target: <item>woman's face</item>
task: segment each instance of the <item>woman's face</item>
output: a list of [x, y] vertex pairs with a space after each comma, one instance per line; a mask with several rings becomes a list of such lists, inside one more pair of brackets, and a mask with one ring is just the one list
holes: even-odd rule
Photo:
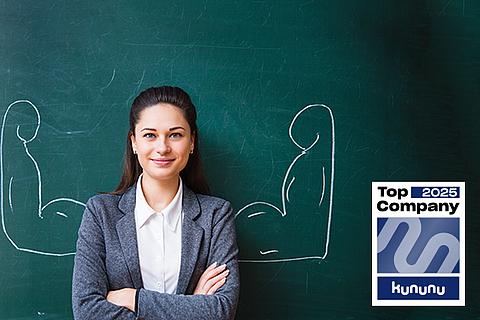
[[177, 179], [180, 173], [185, 167], [188, 161], [190, 152], [194, 147], [194, 138], [191, 132], [190, 126], [184, 117], [182, 111], [178, 107], [168, 104], [157, 104], [157, 105], [145, 108], [140, 114], [139, 120], [135, 128], [135, 134], [131, 136], [132, 149], [137, 153], [139, 162], [143, 170], [144, 177], [159, 181], [168, 181], [173, 179]]

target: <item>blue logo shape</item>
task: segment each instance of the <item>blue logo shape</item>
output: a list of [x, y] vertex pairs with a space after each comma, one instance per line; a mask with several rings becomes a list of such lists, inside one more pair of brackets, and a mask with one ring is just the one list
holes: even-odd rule
[[377, 264], [378, 273], [459, 273], [460, 244], [459, 241], [459, 218], [378, 218], [377, 243]]

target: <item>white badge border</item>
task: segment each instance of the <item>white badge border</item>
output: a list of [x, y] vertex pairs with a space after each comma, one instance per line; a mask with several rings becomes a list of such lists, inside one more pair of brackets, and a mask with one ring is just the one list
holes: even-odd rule
[[[447, 182], [443, 181], [435, 182], [430, 181], [428, 182], [387, 182], [373, 181], [371, 190], [372, 220], [372, 302], [372, 306], [465, 306], [465, 265], [466, 261], [465, 256], [465, 182]], [[458, 213], [451, 217], [459, 218], [460, 256], [460, 272], [454, 275], [459, 277], [459, 300], [378, 300], [378, 293], [377, 280], [378, 276], [384, 277], [393, 276], [399, 276], [399, 273], [391, 274], [386, 273], [378, 274], [377, 270], [377, 218], [382, 217], [390, 217], [394, 216], [401, 217], [420, 217], [415, 213], [402, 214], [394, 213], [379, 214], [375, 207], [379, 197], [377, 186], [385, 186], [395, 188], [403, 188], [420, 187], [460, 187], [460, 192]], [[426, 213], [421, 217], [449, 217], [448, 215]], [[419, 200], [427, 200], [429, 201], [437, 199], [443, 200], [452, 198], [419, 198]], [[408, 274], [404, 275], [410, 277], [418, 276], [425, 277], [425, 274]], [[435, 277], [448, 276], [452, 276], [452, 274], [435, 274]], [[409, 200], [411, 200], [409, 193]]]

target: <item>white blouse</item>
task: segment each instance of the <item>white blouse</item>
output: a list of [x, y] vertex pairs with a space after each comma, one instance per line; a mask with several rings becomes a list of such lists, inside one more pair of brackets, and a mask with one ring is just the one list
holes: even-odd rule
[[137, 181], [136, 194], [135, 217], [137, 236], [140, 267], [143, 283], [145, 289], [159, 292], [172, 294], [176, 292], [181, 262], [181, 239], [183, 215], [182, 208], [183, 190], [181, 178], [178, 190], [172, 201], [162, 211], [157, 212], [149, 206], [145, 198], [141, 185], [142, 174]]

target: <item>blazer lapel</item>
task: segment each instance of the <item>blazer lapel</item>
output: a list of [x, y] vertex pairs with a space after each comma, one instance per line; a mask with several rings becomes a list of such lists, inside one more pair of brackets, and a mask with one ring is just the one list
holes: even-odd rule
[[203, 239], [204, 231], [202, 227], [194, 220], [201, 212], [200, 206], [196, 195], [183, 184], [183, 207], [184, 217], [182, 225], [182, 242], [181, 265], [176, 294], [184, 294], [186, 291], [196, 265], [197, 260], [201, 243]]
[[136, 289], [143, 287], [143, 283], [140, 270], [138, 250], [135, 218], [134, 214], [136, 195], [136, 185], [135, 185], [126, 191], [120, 200], [118, 207], [125, 215], [117, 222], [116, 229], [124, 256], [134, 286]]

